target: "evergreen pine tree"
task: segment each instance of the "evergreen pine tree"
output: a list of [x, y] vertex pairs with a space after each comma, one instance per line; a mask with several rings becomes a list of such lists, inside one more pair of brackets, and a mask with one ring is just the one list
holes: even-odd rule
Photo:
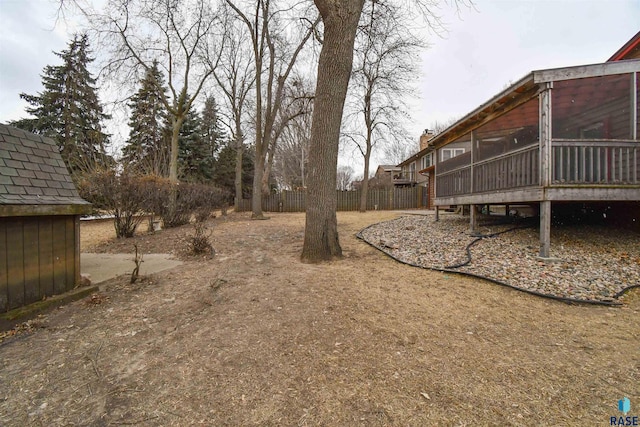
[[194, 182], [206, 182], [211, 180], [212, 172], [213, 158], [206, 143], [202, 133], [202, 120], [199, 114], [195, 109], [191, 109], [186, 116], [181, 129], [178, 145], [179, 149], [178, 155], [179, 177], [184, 180]]
[[158, 63], [154, 62], [151, 68], [147, 71], [138, 91], [131, 99], [128, 105], [131, 110], [129, 125], [130, 129], [129, 138], [123, 148], [123, 162], [126, 169], [133, 173], [146, 174], [151, 174], [159, 176], [168, 176], [171, 131], [169, 126], [166, 108], [162, 102], [162, 95], [166, 90], [163, 76], [158, 67]]
[[[235, 190], [235, 170], [236, 154], [235, 141], [227, 141], [219, 151], [214, 167], [213, 182], [217, 187], [227, 190], [230, 194], [234, 194]], [[251, 198], [254, 170], [254, 150], [249, 146], [245, 146], [242, 161], [242, 188], [243, 198]]]
[[105, 153], [109, 142], [108, 135], [103, 132], [101, 122], [110, 117], [104, 113], [95, 88], [96, 81], [86, 67], [95, 59], [90, 57], [87, 34], [74, 36], [67, 49], [55, 54], [62, 59], [63, 64], [58, 66], [46, 66], [43, 71], [42, 80], [44, 90], [37, 95], [19, 94], [32, 106], [25, 111], [36, 117], [33, 119], [24, 119], [14, 122], [18, 126], [22, 125], [32, 131], [51, 138], [57, 142], [62, 156], [73, 175], [92, 170], [96, 164], [112, 164], [112, 159]]
[[215, 158], [224, 142], [225, 136], [223, 131], [220, 125], [218, 109], [215, 99], [212, 95], [209, 95], [205, 101], [202, 114], [202, 134], [204, 141], [204, 143], [210, 154], [211, 158]]

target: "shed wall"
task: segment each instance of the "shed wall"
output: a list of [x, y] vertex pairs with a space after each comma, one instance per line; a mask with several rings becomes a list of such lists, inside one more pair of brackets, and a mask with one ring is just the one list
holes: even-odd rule
[[79, 247], [79, 216], [42, 216], [38, 217], [0, 217], [0, 310], [5, 311], [38, 301], [46, 297], [63, 293], [72, 289], [79, 283], [80, 272]]

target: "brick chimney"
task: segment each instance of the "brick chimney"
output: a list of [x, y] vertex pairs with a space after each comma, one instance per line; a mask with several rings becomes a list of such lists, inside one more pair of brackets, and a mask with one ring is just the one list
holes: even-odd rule
[[420, 145], [420, 151], [421, 151], [427, 147], [428, 143], [435, 135], [434, 131], [433, 130], [425, 129], [423, 133], [420, 137], [419, 143]]

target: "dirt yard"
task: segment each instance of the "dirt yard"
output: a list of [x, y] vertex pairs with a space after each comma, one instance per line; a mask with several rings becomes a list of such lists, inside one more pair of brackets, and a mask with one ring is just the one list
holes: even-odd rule
[[609, 417], [618, 415], [617, 401], [627, 395], [632, 402], [632, 416], [640, 413], [640, 291], [629, 291], [621, 308], [571, 305], [536, 297], [474, 279], [418, 269], [399, 264], [353, 236], [366, 225], [395, 217], [393, 212], [339, 214], [339, 228], [345, 259], [313, 266], [299, 262], [304, 224], [304, 214], [272, 214], [269, 221], [251, 221], [246, 213], [210, 220], [215, 256], [188, 257], [184, 252], [185, 237], [193, 232], [189, 226], [123, 241], [108, 241], [110, 223], [82, 224], [83, 249], [132, 252], [135, 241], [143, 252], [171, 252], [187, 261], [184, 265], [129, 285], [125, 277], [106, 282], [101, 293], [58, 309], [30, 322], [26, 331], [7, 338], [0, 344], [0, 426], [96, 425], [184, 426], [188, 425], [235, 426], [322, 426], [609, 425]]

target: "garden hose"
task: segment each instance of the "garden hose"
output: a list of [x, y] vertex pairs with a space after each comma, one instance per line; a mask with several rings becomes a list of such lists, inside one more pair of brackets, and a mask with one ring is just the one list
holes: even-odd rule
[[[377, 224], [371, 224], [358, 232], [355, 236], [371, 246], [379, 250], [391, 258], [400, 263], [414, 267], [436, 271], [445, 273], [456, 274], [482, 279], [496, 284], [533, 295], [571, 304], [585, 304], [617, 307], [623, 304], [618, 301], [611, 301], [589, 300], [577, 298], [564, 297], [540, 292], [520, 287], [488, 277], [478, 274], [460, 271], [453, 269], [468, 265], [471, 261], [471, 246], [485, 238], [492, 237], [519, 229], [528, 228], [531, 226], [521, 226], [495, 233], [480, 236], [471, 243], [467, 245], [466, 250], [468, 259], [463, 263], [443, 268], [429, 267], [423, 266], [403, 260], [387, 252], [377, 245], [370, 242], [363, 237], [361, 233]], [[614, 295], [614, 298], [618, 298], [632, 288], [640, 287], [640, 285], [631, 285]]]

